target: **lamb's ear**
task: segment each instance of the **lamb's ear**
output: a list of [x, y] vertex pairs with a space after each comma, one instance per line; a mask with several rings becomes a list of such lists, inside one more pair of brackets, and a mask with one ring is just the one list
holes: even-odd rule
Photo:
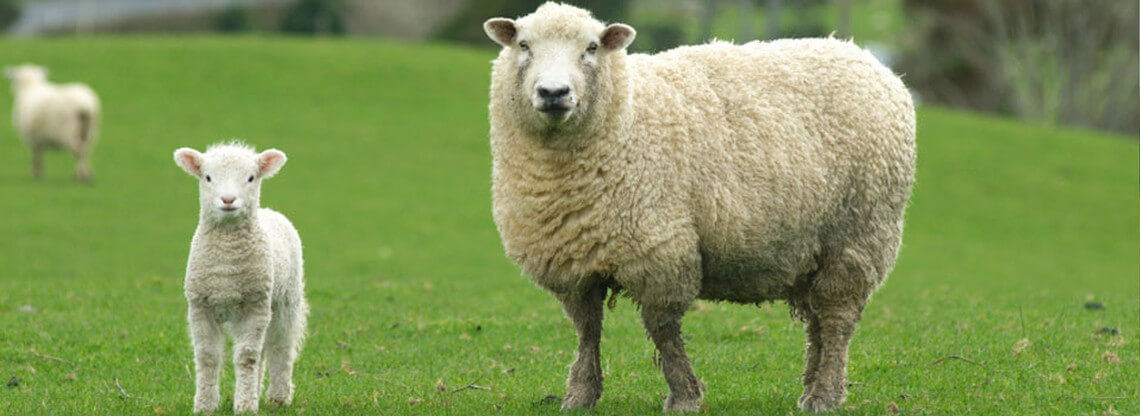
[[503, 46], [508, 47], [512, 45], [517, 34], [517, 29], [513, 20], [505, 18], [493, 18], [486, 21], [483, 26], [486, 33], [490, 39]]
[[174, 159], [177, 165], [194, 177], [201, 178], [201, 167], [203, 160], [203, 155], [195, 149], [183, 147], [174, 152]]
[[257, 161], [259, 169], [258, 176], [261, 178], [269, 178], [275, 175], [281, 168], [287, 160], [285, 153], [275, 149], [270, 149], [262, 152], [257, 156]]
[[624, 49], [632, 43], [636, 36], [636, 31], [630, 26], [619, 23], [614, 23], [606, 27], [601, 36], [601, 44], [607, 49], [613, 51]]

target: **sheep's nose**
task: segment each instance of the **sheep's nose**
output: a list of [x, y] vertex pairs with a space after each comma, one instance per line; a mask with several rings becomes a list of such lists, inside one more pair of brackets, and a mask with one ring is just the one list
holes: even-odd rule
[[221, 200], [225, 205], [231, 205], [236, 200], [236, 196], [223, 196], [222, 195]]
[[541, 85], [536, 87], [538, 95], [542, 98], [550, 100], [551, 99], [559, 99], [564, 97], [570, 93], [570, 87], [566, 85], [554, 86], [547, 86]]

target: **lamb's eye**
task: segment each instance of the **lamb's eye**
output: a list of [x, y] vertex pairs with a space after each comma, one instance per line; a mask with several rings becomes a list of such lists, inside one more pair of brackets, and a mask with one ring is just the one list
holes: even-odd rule
[[253, 175], [249, 176], [248, 181], [248, 182], [252, 183], [254, 181], [254, 177]]
[[208, 174], [206, 177], [207, 182], [212, 182], [211, 178]]
[[530, 49], [529, 43], [525, 41], [520, 41], [518, 45], [521, 50], [525, 51], [529, 51]]
[[589, 53], [592, 54], [596, 52], [598, 48], [598, 44], [595, 42], [591, 42], [588, 46], [586, 50], [588, 54]]

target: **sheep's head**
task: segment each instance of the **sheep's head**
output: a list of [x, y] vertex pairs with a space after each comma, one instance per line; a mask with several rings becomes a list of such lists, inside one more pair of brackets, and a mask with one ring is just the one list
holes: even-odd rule
[[4, 76], [13, 82], [11, 83], [17, 88], [22, 86], [38, 84], [46, 81], [48, 73], [47, 69], [36, 65], [28, 64], [23, 64], [4, 68]]
[[173, 153], [176, 164], [191, 175], [199, 179], [201, 213], [203, 219], [221, 223], [237, 222], [250, 217], [259, 208], [260, 189], [261, 181], [275, 175], [286, 162], [286, 154], [273, 148], [257, 154], [251, 147], [239, 144], [222, 144], [211, 146], [204, 154], [190, 148], [180, 148]]
[[484, 22], [484, 29], [490, 38], [504, 47], [495, 64], [505, 66], [499, 75], [508, 78], [498, 80], [509, 90], [509, 102], [520, 107], [513, 110], [523, 123], [539, 131], [563, 130], [572, 129], [590, 117], [591, 107], [597, 100], [599, 77], [614, 54], [624, 55], [625, 49], [635, 38], [635, 30], [629, 26], [618, 23], [606, 25], [593, 18], [588, 11], [572, 6], [547, 2], [531, 14], [517, 20], [494, 18]]

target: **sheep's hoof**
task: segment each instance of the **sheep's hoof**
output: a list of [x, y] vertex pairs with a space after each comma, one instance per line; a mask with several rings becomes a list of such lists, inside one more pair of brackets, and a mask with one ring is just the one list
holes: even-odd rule
[[590, 410], [594, 409], [600, 395], [582, 394], [583, 395], [575, 394], [568, 394], [562, 401], [560, 410], [565, 411], [577, 410], [581, 409]]
[[844, 402], [844, 398], [842, 394], [827, 395], [821, 394], [817, 394], [813, 391], [807, 392], [799, 399], [798, 406], [802, 411], [815, 413], [831, 411], [836, 409]]
[[664, 405], [664, 411], [672, 413], [685, 413], [698, 412], [701, 408], [702, 404], [702, 400], [700, 396], [694, 398], [684, 399], [678, 399], [671, 393], [667, 398]]
[[291, 398], [288, 397], [282, 398], [269, 397], [267, 401], [267, 406], [272, 408], [283, 407], [287, 406], [291, 404]]

